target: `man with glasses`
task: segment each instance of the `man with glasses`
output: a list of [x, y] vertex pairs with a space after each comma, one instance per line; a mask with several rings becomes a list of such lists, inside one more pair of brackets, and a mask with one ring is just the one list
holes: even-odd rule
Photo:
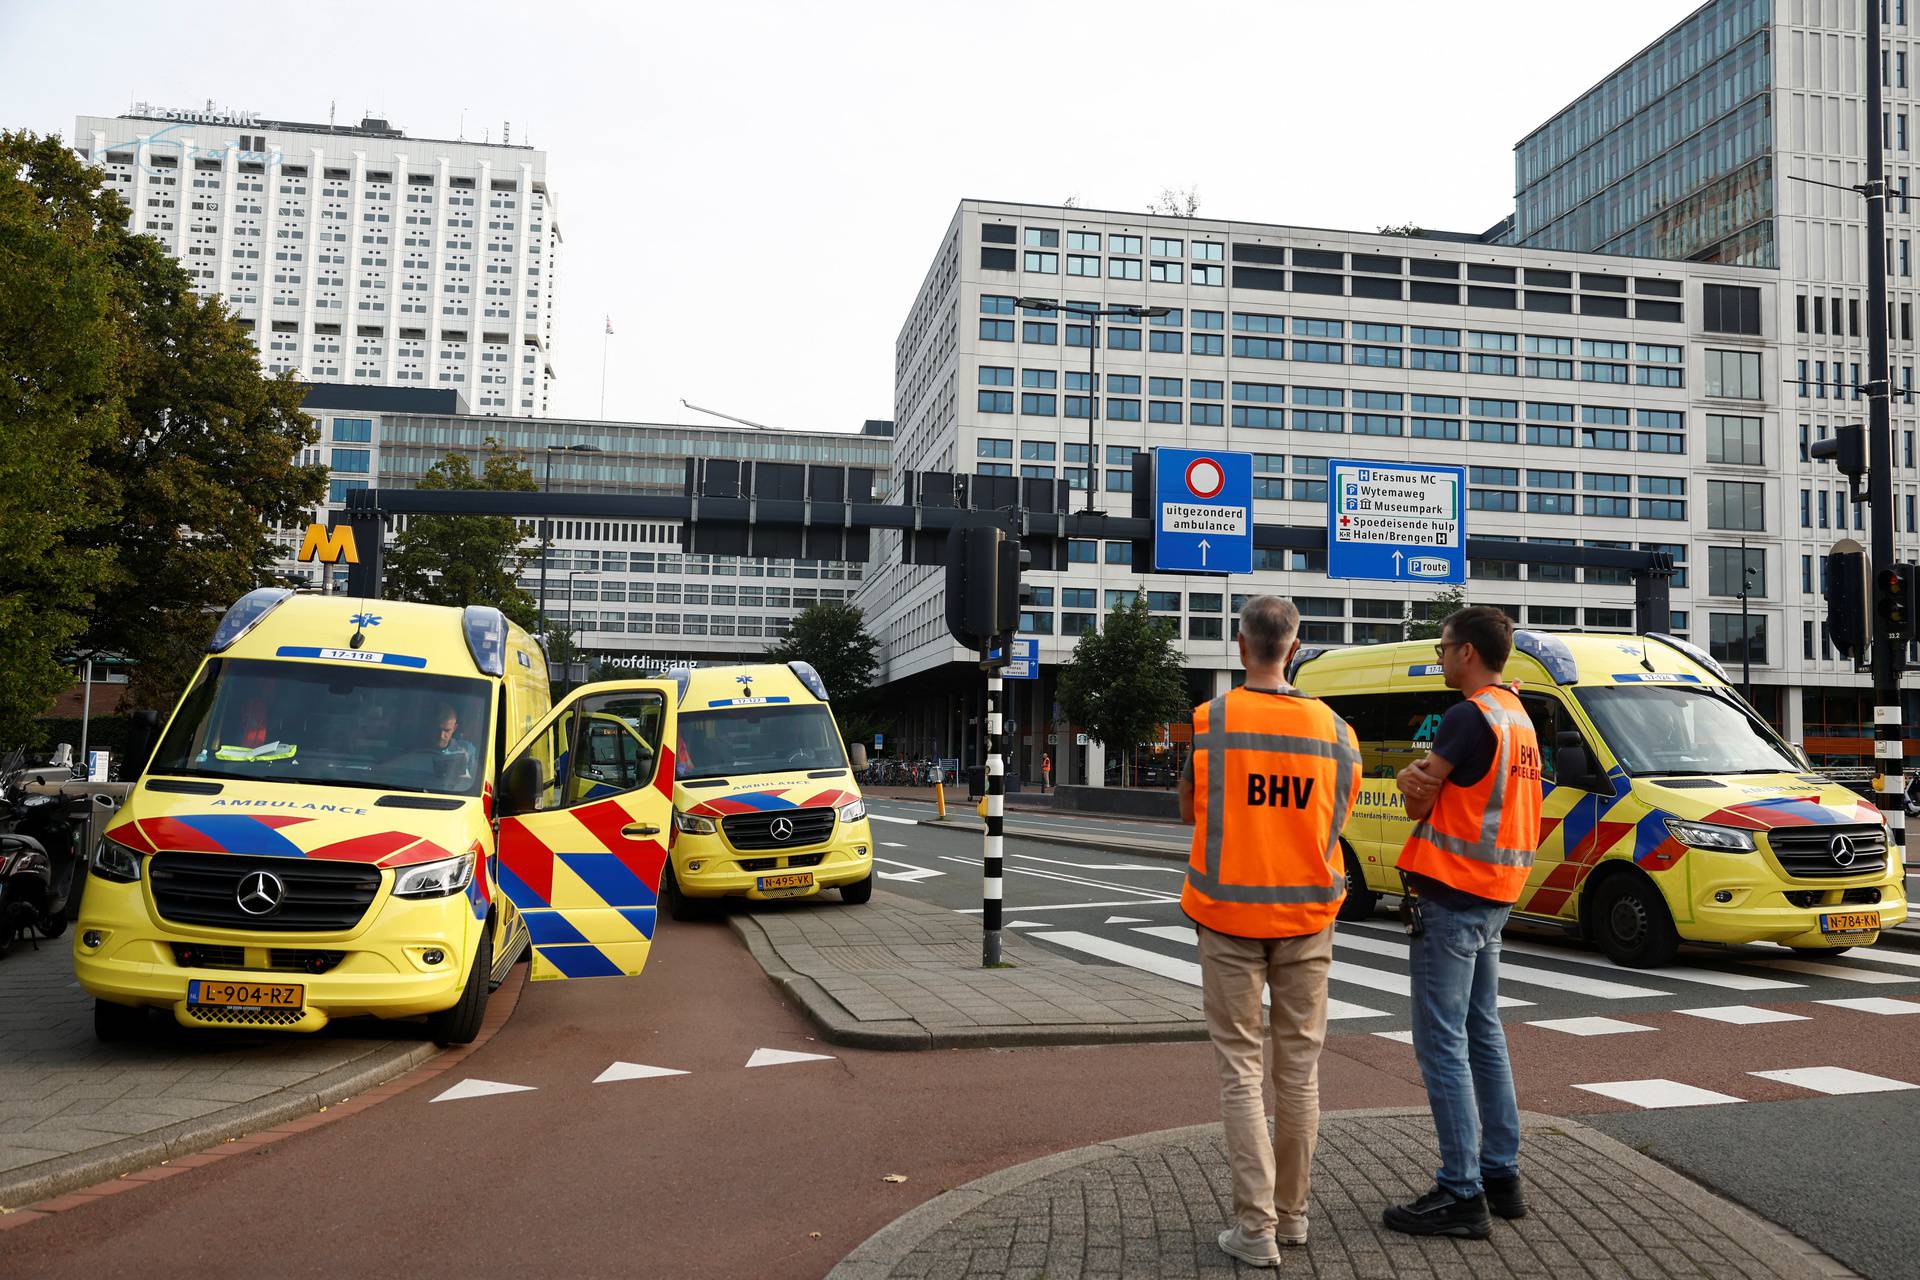
[[1397, 863], [1406, 886], [1413, 1007], [1413, 1042], [1438, 1132], [1441, 1160], [1434, 1189], [1411, 1203], [1387, 1208], [1384, 1225], [1407, 1234], [1484, 1238], [1492, 1233], [1490, 1212], [1512, 1220], [1526, 1213], [1519, 1180], [1519, 1116], [1503, 1028], [1496, 1005], [1501, 931], [1528, 878], [1538, 840], [1542, 793], [1539, 745], [1530, 719], [1514, 690], [1500, 683], [1512, 645], [1512, 622], [1499, 609], [1472, 606], [1446, 618], [1436, 652], [1446, 684], [1467, 696], [1444, 715], [1430, 750], [1397, 775], [1408, 815], [1416, 824]]

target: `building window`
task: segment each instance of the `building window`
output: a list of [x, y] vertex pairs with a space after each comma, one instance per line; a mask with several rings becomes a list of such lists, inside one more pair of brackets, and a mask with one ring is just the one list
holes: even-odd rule
[[980, 413], [999, 414], [1011, 414], [1013, 410], [1013, 392], [1007, 391], [983, 390], [978, 391], [978, 409]]
[[1766, 664], [1766, 617], [1752, 614], [1743, 620], [1742, 614], [1710, 614], [1710, 655], [1718, 661], [1732, 663], [1748, 660], [1756, 664]]
[[1709, 561], [1708, 595], [1736, 598], [1743, 590], [1746, 569], [1752, 570], [1752, 595], [1763, 596], [1767, 594], [1766, 579], [1766, 550], [1762, 548], [1714, 547], [1708, 547]]
[[335, 442], [348, 443], [370, 443], [372, 438], [372, 420], [361, 418], [334, 418], [332, 424], [332, 438]]
[[1708, 414], [1706, 418], [1706, 458], [1707, 462], [1758, 466], [1764, 464], [1762, 437], [1762, 419], [1755, 417]]
[[1764, 531], [1764, 483], [1727, 481], [1710, 479], [1706, 481], [1708, 502], [1708, 528], [1742, 531]]
[[1761, 358], [1758, 352], [1710, 350], [1705, 351], [1706, 395], [1725, 398], [1764, 399], [1761, 384]]
[[370, 469], [370, 451], [366, 449], [346, 448], [336, 448], [331, 451], [330, 465], [333, 470], [357, 474], [367, 474]]
[[1727, 285], [1707, 283], [1703, 285], [1703, 328], [1709, 332], [1760, 336], [1762, 332], [1760, 313], [1760, 289], [1756, 287]]

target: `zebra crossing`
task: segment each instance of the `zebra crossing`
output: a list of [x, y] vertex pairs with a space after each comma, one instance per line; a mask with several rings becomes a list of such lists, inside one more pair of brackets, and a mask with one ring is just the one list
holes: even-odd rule
[[[1878, 1014], [1920, 1013], [1920, 954], [1876, 946], [1814, 961], [1775, 947], [1744, 947], [1688, 954], [1685, 962], [1642, 971], [1620, 968], [1598, 952], [1521, 938], [1503, 940], [1498, 1001], [1505, 1018], [1575, 1034], [1610, 1034], [1646, 1028], [1595, 1014], [1670, 1010], [1737, 1026], [1797, 1020], [1803, 1017], [1765, 1006], [1809, 1001]], [[1408, 941], [1400, 930], [1386, 923], [1341, 923], [1336, 929], [1329, 979], [1329, 1020], [1340, 1030], [1365, 1031], [1399, 1040], [1412, 1019]], [[1117, 916], [1100, 926], [1063, 927], [1058, 915], [1022, 929], [1022, 936], [1062, 951], [1079, 961], [1123, 965], [1197, 987], [1201, 981], [1196, 932], [1190, 923], [1152, 924]], [[1847, 992], [1873, 989], [1875, 995], [1847, 998]], [[1716, 1004], [1701, 1000], [1712, 991]]]

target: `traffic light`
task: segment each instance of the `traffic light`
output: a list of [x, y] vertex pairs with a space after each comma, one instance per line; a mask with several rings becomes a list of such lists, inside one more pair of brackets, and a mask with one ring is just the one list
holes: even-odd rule
[[1866, 618], [1866, 605], [1870, 594], [1864, 552], [1854, 540], [1842, 540], [1824, 558], [1822, 587], [1827, 607], [1826, 627], [1831, 645], [1844, 657], [1860, 661], [1868, 658], [1869, 640]]
[[1867, 467], [1864, 432], [1864, 427], [1857, 423], [1838, 426], [1833, 437], [1814, 441], [1809, 446], [1809, 455], [1816, 460], [1829, 460], [1835, 462], [1838, 471], [1853, 479], [1865, 474]]
[[1877, 637], [1899, 644], [1911, 642], [1920, 632], [1916, 630], [1916, 621], [1920, 621], [1920, 610], [1916, 609], [1915, 594], [1920, 581], [1914, 564], [1895, 564], [1874, 570], [1872, 586], [1874, 626]]
[[948, 630], [959, 642], [970, 648], [984, 650], [1017, 631], [1022, 595], [1022, 571], [1032, 560], [1017, 540], [996, 526], [950, 530], [947, 543], [945, 608]]

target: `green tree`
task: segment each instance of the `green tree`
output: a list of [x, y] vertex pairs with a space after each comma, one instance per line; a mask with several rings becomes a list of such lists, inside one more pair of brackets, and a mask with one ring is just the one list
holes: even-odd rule
[[1409, 640], [1437, 640], [1441, 633], [1441, 624], [1448, 615], [1468, 606], [1467, 591], [1465, 585], [1454, 585], [1416, 606], [1412, 612], [1423, 616], [1409, 616], [1403, 623], [1403, 636]]
[[1114, 607], [1108, 614], [1100, 631], [1084, 633], [1076, 644], [1071, 664], [1060, 672], [1058, 697], [1063, 713], [1111, 751], [1125, 752], [1143, 743], [1156, 726], [1169, 723], [1190, 708], [1189, 691], [1180, 659], [1164, 621], [1153, 617], [1143, 596], [1137, 594], [1131, 603]]
[[869, 740], [875, 730], [884, 731], [885, 722], [875, 714], [877, 703], [873, 687], [879, 668], [878, 642], [865, 629], [862, 609], [837, 601], [811, 605], [794, 617], [788, 632], [766, 655], [769, 662], [805, 661], [812, 665], [826, 684], [840, 730], [849, 741]]
[[[526, 628], [538, 626], [538, 602], [517, 583], [520, 574], [539, 552], [538, 544], [526, 540], [514, 518], [502, 516], [415, 516], [395, 540], [387, 555], [386, 588], [393, 599], [463, 607], [471, 604], [492, 605]], [[477, 473], [466, 456], [450, 453], [426, 471], [418, 488], [444, 490], [536, 491], [532, 471], [507, 452], [497, 437], [487, 437], [483, 464]]]
[[51, 584], [36, 606], [51, 616], [19, 627], [0, 617], [10, 648], [44, 667], [63, 638], [70, 653], [117, 652], [136, 662], [134, 698], [150, 704], [169, 701], [193, 667], [219, 612], [270, 574], [273, 531], [296, 524], [324, 494], [325, 470], [295, 462], [318, 435], [300, 407], [306, 388], [289, 377], [263, 375], [251, 336], [220, 299], [194, 294], [191, 277], [153, 238], [130, 231], [125, 205], [59, 139], [0, 133], [0, 244], [0, 348], [9, 373], [0, 396], [0, 506], [22, 515], [7, 489], [15, 467], [29, 466], [34, 495], [22, 529], [0, 529], [1, 578], [20, 582], [17, 556], [31, 554]]

